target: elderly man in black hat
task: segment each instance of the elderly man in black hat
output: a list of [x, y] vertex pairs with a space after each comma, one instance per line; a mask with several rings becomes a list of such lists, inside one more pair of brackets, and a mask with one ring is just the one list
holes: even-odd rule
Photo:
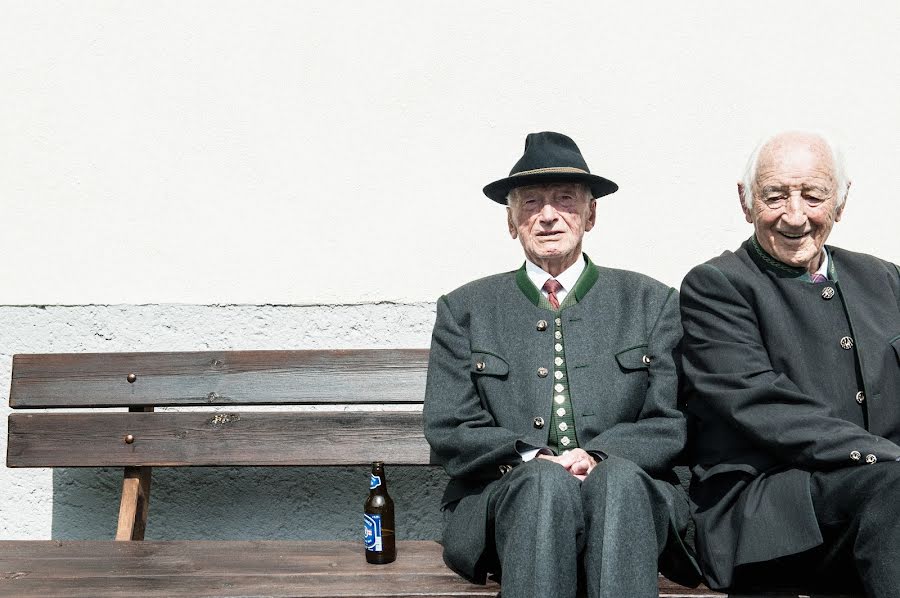
[[677, 291], [641, 274], [596, 266], [582, 251], [582, 237], [596, 222], [596, 199], [617, 191], [617, 184], [590, 172], [576, 144], [564, 134], [545, 132], [527, 135], [524, 154], [507, 177], [484, 187], [489, 199], [507, 206], [508, 233], [523, 244], [525, 262], [520, 269], [473, 281], [439, 299], [431, 349], [424, 412], [426, 437], [451, 478], [442, 500], [445, 517], [444, 556], [450, 568], [482, 584], [489, 572], [502, 577], [503, 593], [513, 597], [574, 597], [579, 587], [591, 597], [656, 596], [659, 566], [671, 577], [692, 583], [697, 568], [682, 540], [689, 508], [671, 467], [685, 444], [686, 424], [676, 405], [678, 381], [675, 350], [681, 336]]

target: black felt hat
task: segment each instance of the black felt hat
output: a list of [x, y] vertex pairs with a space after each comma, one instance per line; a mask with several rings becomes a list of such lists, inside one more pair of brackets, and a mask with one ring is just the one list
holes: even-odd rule
[[565, 135], [553, 132], [529, 133], [526, 138], [524, 154], [513, 167], [509, 177], [488, 184], [483, 190], [486, 196], [494, 201], [505, 205], [508, 193], [514, 188], [522, 186], [560, 182], [570, 182], [583, 183], [589, 187], [594, 198], [598, 198], [618, 191], [618, 185], [611, 180], [591, 174], [579, 149], [573, 140]]

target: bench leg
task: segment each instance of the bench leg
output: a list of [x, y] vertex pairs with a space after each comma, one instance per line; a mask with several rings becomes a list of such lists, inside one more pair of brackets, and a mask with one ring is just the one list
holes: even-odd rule
[[145, 531], [148, 513], [151, 475], [151, 467], [140, 466], [142, 467], [126, 467], [124, 477], [116, 537], [115, 540], [143, 540]]
[[[148, 514], [151, 476], [151, 466], [131, 466], [124, 469], [124, 476], [116, 536], [116, 541], [143, 540], [145, 531]], [[130, 412], [154, 412], [154, 406], [128, 408]]]

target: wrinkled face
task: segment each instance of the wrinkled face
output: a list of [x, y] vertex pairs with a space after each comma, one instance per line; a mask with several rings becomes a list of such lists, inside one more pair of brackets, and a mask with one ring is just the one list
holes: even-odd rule
[[756, 237], [763, 249], [783, 263], [815, 272], [820, 264], [823, 246], [830, 233], [834, 223], [840, 220], [844, 206], [837, 207], [837, 189], [832, 155], [827, 145], [817, 137], [799, 134], [787, 134], [772, 141], [760, 152], [751, 208], [741, 204], [747, 221], [754, 225]]
[[519, 238], [528, 259], [550, 272], [545, 265], [549, 262], [562, 266], [563, 271], [580, 257], [583, 234], [594, 226], [596, 215], [596, 201], [590, 197], [590, 193], [583, 185], [564, 183], [521, 187], [514, 190], [508, 202], [508, 228], [513, 239]]

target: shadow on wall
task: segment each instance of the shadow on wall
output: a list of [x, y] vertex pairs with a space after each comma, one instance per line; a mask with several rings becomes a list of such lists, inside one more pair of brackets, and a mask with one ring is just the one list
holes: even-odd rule
[[[331, 468], [299, 467], [269, 468], [258, 467], [217, 468], [154, 468], [146, 540], [357, 540], [362, 538], [362, 510], [368, 491], [368, 467]], [[114, 539], [123, 473], [121, 468], [56, 469], [53, 474], [53, 501], [52, 540]], [[387, 476], [390, 493], [395, 502], [398, 539], [439, 539], [441, 530], [440, 498], [448, 479], [439, 467], [393, 467], [387, 466]]]

